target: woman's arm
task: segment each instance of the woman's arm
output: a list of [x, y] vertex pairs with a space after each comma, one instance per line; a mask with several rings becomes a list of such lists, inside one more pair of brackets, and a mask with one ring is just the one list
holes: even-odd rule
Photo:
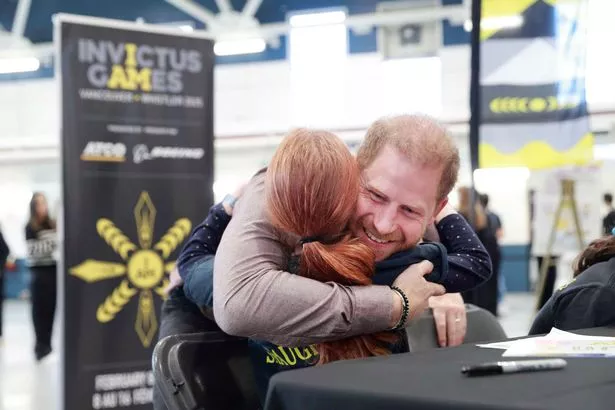
[[177, 269], [180, 277], [176, 286], [180, 286], [183, 279], [183, 288], [186, 298], [201, 308], [213, 308], [213, 258], [225, 229], [231, 217], [232, 209], [221, 202], [211, 208], [207, 217], [200, 225], [195, 228], [191, 236], [180, 254], [177, 265]]
[[387, 286], [367, 286], [345, 287], [337, 284], [320, 282], [284, 271], [291, 253], [290, 242], [281, 238], [282, 234], [273, 227], [269, 221], [265, 207], [264, 175], [258, 175], [252, 179], [234, 211], [232, 219], [220, 244], [214, 267], [214, 310], [217, 323], [226, 333], [263, 340], [284, 345], [301, 345], [381, 331], [391, 327], [400, 316], [394, 311], [395, 295]]
[[492, 273], [491, 259], [485, 248], [466, 220], [456, 212], [452, 211], [440, 216], [436, 225], [442, 244], [447, 248], [449, 269], [444, 285], [448, 292], [454, 293], [469, 290], [488, 280]]
[[211, 207], [207, 216], [203, 222], [194, 229], [190, 237], [181, 250], [177, 263], [178, 270], [182, 279], [186, 281], [193, 271], [194, 266], [197, 265], [215, 254], [223, 234], [231, 218], [230, 213], [225, 208], [222, 202]]

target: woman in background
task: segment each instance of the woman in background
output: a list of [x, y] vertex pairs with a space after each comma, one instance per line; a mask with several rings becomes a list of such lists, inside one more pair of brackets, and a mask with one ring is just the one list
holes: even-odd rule
[[459, 201], [459, 207], [458, 211], [470, 224], [487, 251], [491, 259], [493, 273], [489, 279], [481, 285], [470, 291], [463, 293], [463, 297], [466, 303], [470, 303], [485, 309], [497, 316], [498, 294], [498, 274], [500, 266], [500, 251], [496, 236], [489, 226], [486, 212], [479, 200], [479, 196], [475, 192], [474, 199], [473, 213], [470, 205], [472, 201], [471, 196], [472, 191], [467, 187], [461, 187], [458, 189]]
[[615, 325], [615, 234], [593, 241], [582, 251], [574, 262], [573, 281], [556, 291], [538, 313], [530, 330], [529, 335], [549, 333], [553, 327], [563, 330], [571, 330]]
[[56, 263], [54, 254], [57, 245], [56, 228], [56, 223], [49, 215], [47, 201], [43, 193], [35, 192], [30, 202], [30, 218], [25, 230], [28, 252], [28, 265], [32, 274], [31, 290], [32, 308], [32, 316], [36, 340], [35, 351], [36, 360], [40, 360], [52, 352], [51, 341], [56, 305], [57, 280]]
[[5, 241], [0, 229], [0, 344], [2, 339], [3, 319], [4, 288], [4, 272], [8, 257], [10, 253], [9, 247]]

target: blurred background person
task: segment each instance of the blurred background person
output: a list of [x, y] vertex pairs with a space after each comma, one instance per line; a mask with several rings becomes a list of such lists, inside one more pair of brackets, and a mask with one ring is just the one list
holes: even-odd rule
[[615, 235], [609, 235], [591, 242], [577, 257], [573, 265], [573, 280], [555, 292], [538, 313], [529, 332], [530, 335], [549, 333], [553, 327], [562, 330], [569, 331], [580, 329], [615, 325]]
[[52, 351], [51, 342], [53, 325], [56, 307], [57, 279], [57, 268], [54, 254], [57, 246], [56, 229], [56, 222], [50, 217], [46, 197], [40, 192], [34, 193], [30, 202], [30, 218], [25, 228], [28, 256], [28, 265], [32, 274], [31, 290], [32, 310], [32, 317], [36, 340], [34, 353], [37, 360], [41, 360]]
[[[486, 214], [488, 227], [496, 239], [496, 243], [500, 257], [501, 259], [501, 250], [500, 241], [502, 240], [504, 233], [502, 221], [499, 215], [491, 210], [489, 206], [489, 196], [485, 193], [481, 193], [478, 197], [481, 204], [484, 209]], [[493, 274], [498, 275], [498, 304], [500, 305], [506, 293], [506, 285], [504, 277], [500, 271], [493, 270]]]
[[489, 280], [473, 290], [462, 294], [466, 303], [470, 303], [476, 305], [485, 309], [497, 316], [498, 294], [498, 281], [500, 261], [500, 251], [494, 231], [490, 230], [487, 214], [479, 199], [479, 195], [475, 192], [473, 198], [471, 189], [467, 187], [460, 187], [458, 190], [458, 199], [459, 197], [458, 211], [470, 224], [485, 247], [491, 259], [492, 265], [492, 274]]
[[3, 332], [2, 334], [3, 326], [3, 316], [4, 294], [4, 275], [5, 267], [10, 251], [8, 246], [2, 234], [2, 231], [0, 227], [0, 343], [1, 343]]
[[504, 233], [502, 224], [501, 219], [498, 214], [492, 211], [489, 207], [489, 197], [486, 193], [479, 194], [479, 200], [486, 213], [488, 226], [493, 232], [498, 242], [502, 239]]
[[603, 235], [611, 235], [614, 227], [615, 229], [615, 209], [613, 206], [613, 197], [611, 193], [605, 193], [603, 197], [604, 204], [606, 209], [605, 215], [602, 222], [603, 228]]

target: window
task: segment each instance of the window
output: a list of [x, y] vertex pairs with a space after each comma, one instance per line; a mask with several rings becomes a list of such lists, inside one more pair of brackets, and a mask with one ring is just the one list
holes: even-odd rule
[[[572, 79], [577, 78], [585, 79], [585, 86], [586, 98], [592, 110], [597, 105], [612, 104], [614, 87], [607, 87], [612, 83], [610, 71], [610, 60], [611, 56], [608, 51], [615, 34], [615, 27], [612, 23], [612, 16], [615, 11], [615, 3], [611, 0], [585, 0], [587, 1], [557, 4], [558, 20], [556, 42], [561, 64], [560, 78]], [[562, 84], [561, 94], [573, 96], [580, 90], [574, 80]]]
[[291, 27], [289, 38], [289, 56], [291, 71], [291, 81], [292, 125], [321, 126], [335, 125], [335, 121], [344, 110], [344, 77], [348, 48], [347, 30], [344, 23], [346, 16], [344, 11], [337, 10], [318, 13], [292, 15], [289, 19]]

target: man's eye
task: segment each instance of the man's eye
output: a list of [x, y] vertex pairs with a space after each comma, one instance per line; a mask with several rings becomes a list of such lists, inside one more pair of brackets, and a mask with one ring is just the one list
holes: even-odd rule
[[373, 200], [380, 202], [382, 202], [385, 200], [384, 196], [381, 195], [375, 192], [371, 191], [369, 191], [370, 194]]

